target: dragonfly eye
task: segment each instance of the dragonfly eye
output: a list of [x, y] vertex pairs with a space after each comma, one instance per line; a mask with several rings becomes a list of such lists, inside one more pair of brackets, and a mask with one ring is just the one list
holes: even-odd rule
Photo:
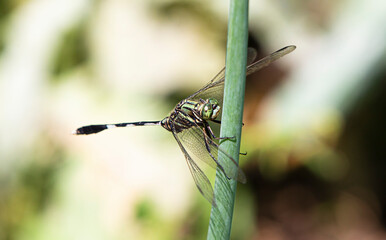
[[212, 120], [217, 118], [220, 112], [220, 108], [221, 110], [220, 106], [216, 105], [213, 105], [213, 109], [212, 113], [213, 111], [211, 118]]
[[221, 107], [220, 107], [218, 102], [217, 100], [213, 98], [209, 98], [208, 101], [211, 105], [212, 109], [212, 113], [210, 117], [211, 120], [212, 118], [212, 120], [217, 118], [220, 112]]
[[208, 103], [207, 104], [203, 104], [205, 105], [203, 106], [201, 114], [203, 119], [206, 120], [211, 119], [211, 118], [213, 111], [212, 104]]

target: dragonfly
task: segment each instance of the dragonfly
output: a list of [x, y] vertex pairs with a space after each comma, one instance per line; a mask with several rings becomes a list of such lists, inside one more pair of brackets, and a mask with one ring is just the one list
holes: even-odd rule
[[[221, 114], [223, 99], [223, 95], [225, 76], [225, 66], [212, 80], [199, 90], [177, 103], [173, 110], [163, 119], [159, 121], [145, 121], [108, 124], [89, 125], [81, 127], [75, 130], [72, 134], [79, 135], [85, 135], [98, 133], [104, 130], [122, 127], [143, 126], [161, 126], [172, 134], [181, 150], [185, 158], [191, 174], [198, 189], [205, 199], [214, 206], [216, 206], [216, 201], [212, 185], [208, 178], [197, 163], [201, 161], [213, 168], [223, 172], [227, 179], [232, 179], [242, 183], [246, 183], [246, 176], [233, 157], [232, 157], [221, 148], [219, 144], [220, 140], [234, 139], [234, 137], [216, 137], [209, 123], [217, 124], [221, 124]], [[267, 56], [255, 62], [254, 61], [257, 55], [256, 49], [248, 48], [246, 75], [247, 76], [267, 66], [273, 62], [295, 50], [296, 46], [290, 45], [274, 52]], [[228, 164], [220, 163], [218, 158], [219, 154], [223, 157]]]

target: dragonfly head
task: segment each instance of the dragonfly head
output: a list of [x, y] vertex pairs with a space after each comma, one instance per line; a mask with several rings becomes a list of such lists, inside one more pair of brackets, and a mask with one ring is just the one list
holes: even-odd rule
[[220, 112], [221, 107], [219, 105], [217, 100], [212, 98], [208, 98], [202, 106], [201, 109], [201, 115], [204, 120], [213, 120], [217, 118]]

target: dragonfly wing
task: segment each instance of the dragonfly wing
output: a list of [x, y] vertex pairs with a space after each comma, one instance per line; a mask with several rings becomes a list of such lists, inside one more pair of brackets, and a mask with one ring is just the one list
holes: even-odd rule
[[212, 186], [209, 180], [202, 170], [199, 167], [194, 161], [189, 154], [182, 143], [181, 142], [179, 136], [174, 132], [176, 131], [172, 131], [173, 135], [175, 138], [180, 148], [184, 155], [187, 162], [187, 164], [191, 173], [197, 187], [200, 192], [204, 197], [206, 199], [213, 205], [216, 206], [215, 198]]
[[[202, 88], [186, 99], [199, 100], [201, 97], [201, 99], [214, 98], [220, 103], [220, 106], [222, 106], [223, 93], [225, 74], [225, 66], [213, 79]], [[247, 65], [251, 64], [255, 59], [257, 55], [257, 54], [256, 50], [252, 48], [248, 48], [248, 50]]]
[[295, 50], [296, 48], [295, 46], [291, 45], [292, 46], [288, 46], [276, 51], [267, 56], [252, 64], [247, 67], [246, 74], [247, 76], [267, 66], [273, 62], [286, 55]]
[[[223, 97], [223, 93], [225, 74], [225, 68], [223, 68], [211, 81], [202, 88], [186, 99], [198, 100], [200, 99], [215, 98], [219, 103], [222, 108]], [[248, 56], [247, 63], [246, 76], [247, 76], [267, 66], [278, 59], [288, 54], [293, 51], [296, 47], [291, 45], [283, 48], [252, 64], [255, 59], [257, 55], [256, 50], [252, 48], [248, 48]]]
[[191, 98], [192, 100], [199, 101], [200, 99], [204, 99], [205, 100], [209, 98], [213, 98], [217, 100], [220, 106], [222, 107], [223, 101], [224, 82], [224, 78], [220, 81], [214, 82], [214, 83], [207, 87], [203, 89], [200, 90], [204, 90], [195, 96], [196, 97]]
[[188, 99], [197, 100], [201, 99], [214, 98], [220, 102], [221, 102], [222, 105], [222, 98], [224, 86], [224, 84], [225, 68], [223, 68], [213, 79], [202, 88], [187, 98]]
[[[246, 183], [246, 178], [244, 173], [239, 167], [237, 163], [231, 156], [221, 149], [221, 147], [208, 136], [202, 128], [196, 125], [195, 127], [188, 128], [177, 134], [180, 139], [182, 143], [188, 151], [191, 156], [204, 162], [208, 165], [215, 169], [218, 168], [224, 172], [227, 177], [238, 181], [242, 183]], [[219, 151], [222, 156], [221, 160], [225, 162], [219, 162], [218, 157]]]

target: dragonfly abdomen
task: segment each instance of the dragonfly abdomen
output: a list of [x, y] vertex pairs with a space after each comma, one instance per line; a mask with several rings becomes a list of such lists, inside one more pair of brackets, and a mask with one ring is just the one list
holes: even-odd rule
[[78, 135], [85, 135], [98, 133], [104, 130], [109, 129], [120, 127], [142, 126], [150, 126], [159, 125], [162, 123], [159, 121], [142, 121], [140, 122], [121, 123], [113, 124], [108, 124], [92, 125], [84, 126], [74, 131], [73, 134]]

